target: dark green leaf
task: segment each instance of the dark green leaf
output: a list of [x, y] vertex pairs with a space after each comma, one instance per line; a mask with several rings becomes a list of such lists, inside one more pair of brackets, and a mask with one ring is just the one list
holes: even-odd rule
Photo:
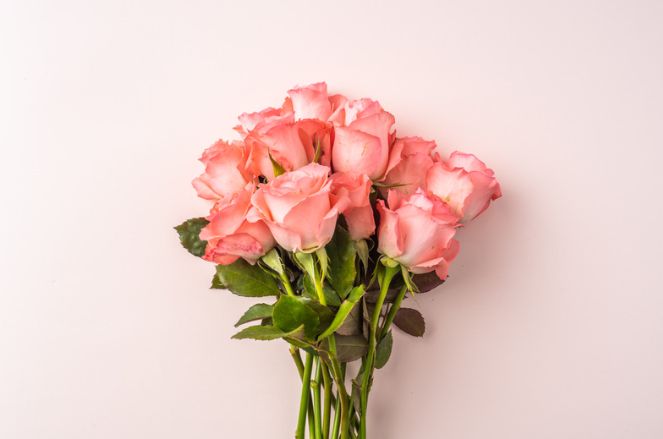
[[319, 339], [325, 338], [333, 333], [341, 326], [356, 304], [364, 294], [364, 286], [362, 285], [352, 289], [348, 297], [340, 306], [333, 320], [330, 325], [319, 337]]
[[217, 265], [217, 277], [220, 285], [228, 289], [232, 292], [237, 295], [249, 297], [258, 297], [275, 295], [279, 295], [280, 291], [276, 280], [258, 265], [251, 265], [241, 258], [229, 265]]
[[298, 328], [289, 332], [287, 332], [273, 326], [255, 325], [257, 326], [251, 326], [244, 329], [232, 336], [233, 339], [244, 339], [267, 340], [271, 340], [288, 336], [300, 329]]
[[195, 256], [200, 257], [204, 255], [207, 241], [201, 241], [199, 237], [200, 231], [210, 222], [204, 218], [192, 218], [175, 227], [180, 239], [182, 246], [188, 251]]
[[393, 341], [392, 331], [389, 331], [382, 339], [379, 343], [376, 350], [375, 368], [380, 369], [385, 366], [389, 359], [392, 351]]
[[336, 331], [337, 334], [342, 335], [356, 335], [362, 333], [361, 327], [362, 305], [358, 302], [352, 309], [348, 316], [340, 327]]
[[234, 326], [237, 327], [245, 323], [257, 320], [260, 320], [268, 318], [272, 316], [273, 306], [268, 304], [259, 303], [254, 305], [250, 307], [238, 321]]
[[413, 281], [419, 289], [418, 293], [427, 293], [445, 282], [442, 280], [433, 272], [429, 273], [419, 274], [414, 275]]
[[367, 353], [368, 347], [368, 342], [362, 335], [356, 335], [344, 336], [335, 334], [336, 342], [336, 348], [338, 360], [341, 362], [351, 362], [359, 359]]
[[289, 332], [299, 327], [303, 326], [305, 335], [310, 338], [314, 338], [320, 324], [320, 320], [318, 315], [314, 309], [306, 303], [306, 299], [300, 297], [286, 296], [281, 296], [275, 305], [272, 316], [275, 326], [284, 331]]
[[396, 314], [394, 321], [395, 325], [408, 334], [418, 337], [422, 337], [425, 331], [425, 320], [419, 311], [409, 308], [400, 308]]
[[336, 291], [341, 298], [345, 298], [354, 284], [356, 274], [356, 264], [355, 262], [357, 253], [353, 242], [348, 232], [341, 227], [337, 227], [334, 235], [330, 243], [326, 246], [329, 262], [329, 280], [331, 285]]

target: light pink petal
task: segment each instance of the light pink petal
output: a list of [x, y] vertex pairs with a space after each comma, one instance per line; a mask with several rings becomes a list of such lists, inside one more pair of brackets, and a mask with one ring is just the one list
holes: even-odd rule
[[291, 89], [288, 93], [291, 99], [295, 115], [295, 120], [308, 119], [314, 119], [327, 120], [332, 113], [331, 104], [328, 98], [327, 91], [327, 86], [325, 82], [322, 82], [303, 87], [298, 87]]
[[374, 179], [381, 177], [383, 170], [381, 163], [383, 160], [383, 148], [378, 137], [363, 132], [348, 128], [340, 127], [335, 128], [335, 137], [334, 144], [332, 148], [332, 163], [335, 172], [343, 172], [365, 174]]
[[371, 236], [375, 231], [375, 221], [372, 207], [368, 205], [366, 206], [347, 209], [343, 214], [347, 223], [350, 235], [353, 240], [365, 239]]
[[377, 207], [380, 214], [380, 224], [378, 234], [378, 249], [380, 253], [392, 258], [397, 258], [402, 254], [403, 242], [403, 236], [400, 229], [398, 215], [394, 212], [386, 207], [383, 200], [378, 200]]

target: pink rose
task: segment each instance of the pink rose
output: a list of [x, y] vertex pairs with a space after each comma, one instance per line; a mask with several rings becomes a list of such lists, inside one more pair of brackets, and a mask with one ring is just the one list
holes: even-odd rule
[[332, 182], [331, 189], [332, 195], [339, 200], [344, 200], [342, 204], [347, 204], [342, 213], [347, 223], [350, 235], [353, 240], [365, 239], [371, 236], [375, 230], [375, 221], [372, 207], [370, 203], [371, 180], [364, 174], [355, 175], [337, 172], [330, 177]]
[[287, 92], [291, 100], [295, 118], [296, 120], [307, 119], [317, 119], [326, 121], [332, 113], [332, 107], [327, 92], [327, 83], [321, 82], [302, 87], [295, 87]]
[[201, 198], [209, 200], [220, 200], [229, 197], [240, 191], [250, 182], [254, 180], [253, 174], [247, 169], [248, 152], [244, 143], [237, 141], [230, 143], [220, 140], [204, 151], [200, 160], [205, 164], [205, 172], [194, 180], [192, 184]]
[[397, 138], [391, 150], [386, 175], [382, 182], [394, 191], [402, 196], [410, 195], [416, 191], [419, 187], [423, 187], [428, 169], [433, 166], [433, 152], [436, 146], [435, 142], [431, 141], [426, 141], [419, 137], [406, 137], [404, 138]]
[[268, 131], [273, 127], [285, 123], [290, 123], [294, 122], [294, 113], [291, 100], [287, 97], [280, 108], [275, 108], [269, 107], [258, 112], [248, 113], [242, 113], [238, 118], [241, 124], [233, 128], [245, 138], [249, 132], [255, 131], [261, 133]]
[[426, 178], [426, 184], [427, 190], [449, 205], [462, 222], [467, 222], [475, 218], [489, 206], [491, 200], [495, 200], [501, 196], [501, 190], [492, 170], [487, 168], [485, 164], [473, 155], [454, 151], [446, 162], [439, 162], [429, 169]]
[[379, 103], [368, 99], [363, 99], [347, 102], [333, 114], [330, 120], [336, 125], [332, 150], [332, 163], [335, 171], [346, 172], [357, 174], [366, 174], [373, 180], [378, 180], [384, 176], [388, 162], [391, 131], [395, 121], [394, 116], [383, 110]]
[[200, 239], [208, 242], [203, 258], [218, 264], [225, 265], [233, 263], [240, 257], [253, 264], [274, 246], [274, 239], [266, 225], [262, 222], [249, 222], [246, 218], [251, 205], [250, 201], [254, 190], [253, 185], [248, 185], [245, 189], [234, 195], [231, 199], [216, 205], [208, 218], [209, 224], [201, 230]]
[[443, 280], [447, 277], [449, 264], [455, 257], [459, 249], [458, 242], [453, 238], [455, 234], [457, 225], [457, 218], [451, 213], [446, 205], [437, 199], [428, 197], [421, 188], [417, 192], [402, 200], [396, 197], [389, 196], [389, 209], [382, 200], [378, 200], [378, 209], [380, 213], [380, 224], [378, 234], [378, 249], [380, 253], [398, 262], [414, 273], [423, 273], [435, 271], [438, 277]]
[[252, 198], [253, 209], [250, 215], [250, 220], [263, 220], [280, 246], [289, 251], [303, 251], [310, 252], [322, 247], [331, 240], [339, 213], [347, 204], [346, 198], [338, 200], [331, 195], [330, 167], [312, 163], [293, 171], [288, 172], [260, 186]]

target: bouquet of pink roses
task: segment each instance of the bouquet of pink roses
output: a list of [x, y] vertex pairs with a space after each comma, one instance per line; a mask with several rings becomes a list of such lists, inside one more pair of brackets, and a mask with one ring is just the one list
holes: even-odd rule
[[[199, 196], [212, 204], [208, 217], [193, 218], [176, 227], [183, 246], [193, 254], [217, 265], [211, 288], [225, 289], [244, 297], [274, 297], [269, 303], [255, 303], [239, 319], [235, 326], [248, 325], [233, 338], [263, 340], [283, 339], [288, 345], [302, 382], [295, 438], [305, 438], [307, 423], [310, 439], [366, 438], [368, 400], [375, 370], [386, 365], [392, 350], [392, 324], [414, 336], [422, 336], [426, 325], [419, 311], [400, 307], [407, 294], [426, 293], [443, 282], [460, 247], [455, 237], [457, 229], [480, 214], [502, 193], [492, 171], [473, 155], [453, 151], [446, 159], [434, 142], [415, 137], [397, 137], [394, 129], [395, 117], [370, 98], [353, 100], [338, 94], [329, 96], [325, 82], [291, 89], [281, 107], [240, 115], [236, 130], [242, 139], [230, 142], [219, 140], [201, 155], [206, 171], [192, 182]], [[347, 363], [362, 360], [354, 377]]]

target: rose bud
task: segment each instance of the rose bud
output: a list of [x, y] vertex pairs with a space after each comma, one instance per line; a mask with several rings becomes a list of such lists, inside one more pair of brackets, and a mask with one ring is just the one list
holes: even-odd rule
[[445, 204], [434, 198], [430, 198], [420, 189], [405, 199], [389, 195], [389, 207], [385, 206], [384, 200], [378, 200], [378, 209], [380, 213], [380, 223], [378, 231], [378, 252], [396, 261], [407, 268], [410, 272], [418, 274], [434, 271], [441, 280], [446, 279], [450, 262], [454, 259], [459, 249], [459, 243], [453, 238], [455, 234], [457, 225], [457, 219]]
[[229, 197], [242, 190], [250, 182], [254, 180], [253, 174], [247, 168], [247, 162], [248, 154], [247, 149], [243, 142], [236, 141], [230, 144], [220, 139], [205, 151], [200, 159], [205, 165], [205, 172], [194, 180], [192, 184], [200, 197], [209, 200], [220, 200]]
[[457, 216], [465, 223], [473, 219], [483, 212], [489, 205], [491, 200], [495, 200], [501, 196], [501, 190], [492, 170], [487, 168], [485, 164], [473, 155], [454, 151], [446, 162], [439, 162], [430, 168], [426, 177], [426, 186], [427, 190], [449, 205]]
[[248, 185], [245, 189], [238, 193], [229, 200], [216, 204], [207, 220], [211, 221], [200, 232], [200, 239], [208, 242], [203, 258], [218, 264], [225, 265], [233, 263], [240, 257], [253, 264], [273, 247], [275, 242], [268, 228], [262, 221], [252, 222], [247, 221], [247, 214], [251, 206], [250, 200], [254, 190], [253, 185]]
[[250, 220], [263, 220], [280, 246], [289, 251], [297, 251], [312, 252], [326, 245], [332, 238], [339, 213], [347, 204], [347, 199], [337, 199], [331, 195], [330, 167], [312, 163], [294, 171], [288, 172], [260, 186], [252, 198], [253, 208], [250, 215]]

